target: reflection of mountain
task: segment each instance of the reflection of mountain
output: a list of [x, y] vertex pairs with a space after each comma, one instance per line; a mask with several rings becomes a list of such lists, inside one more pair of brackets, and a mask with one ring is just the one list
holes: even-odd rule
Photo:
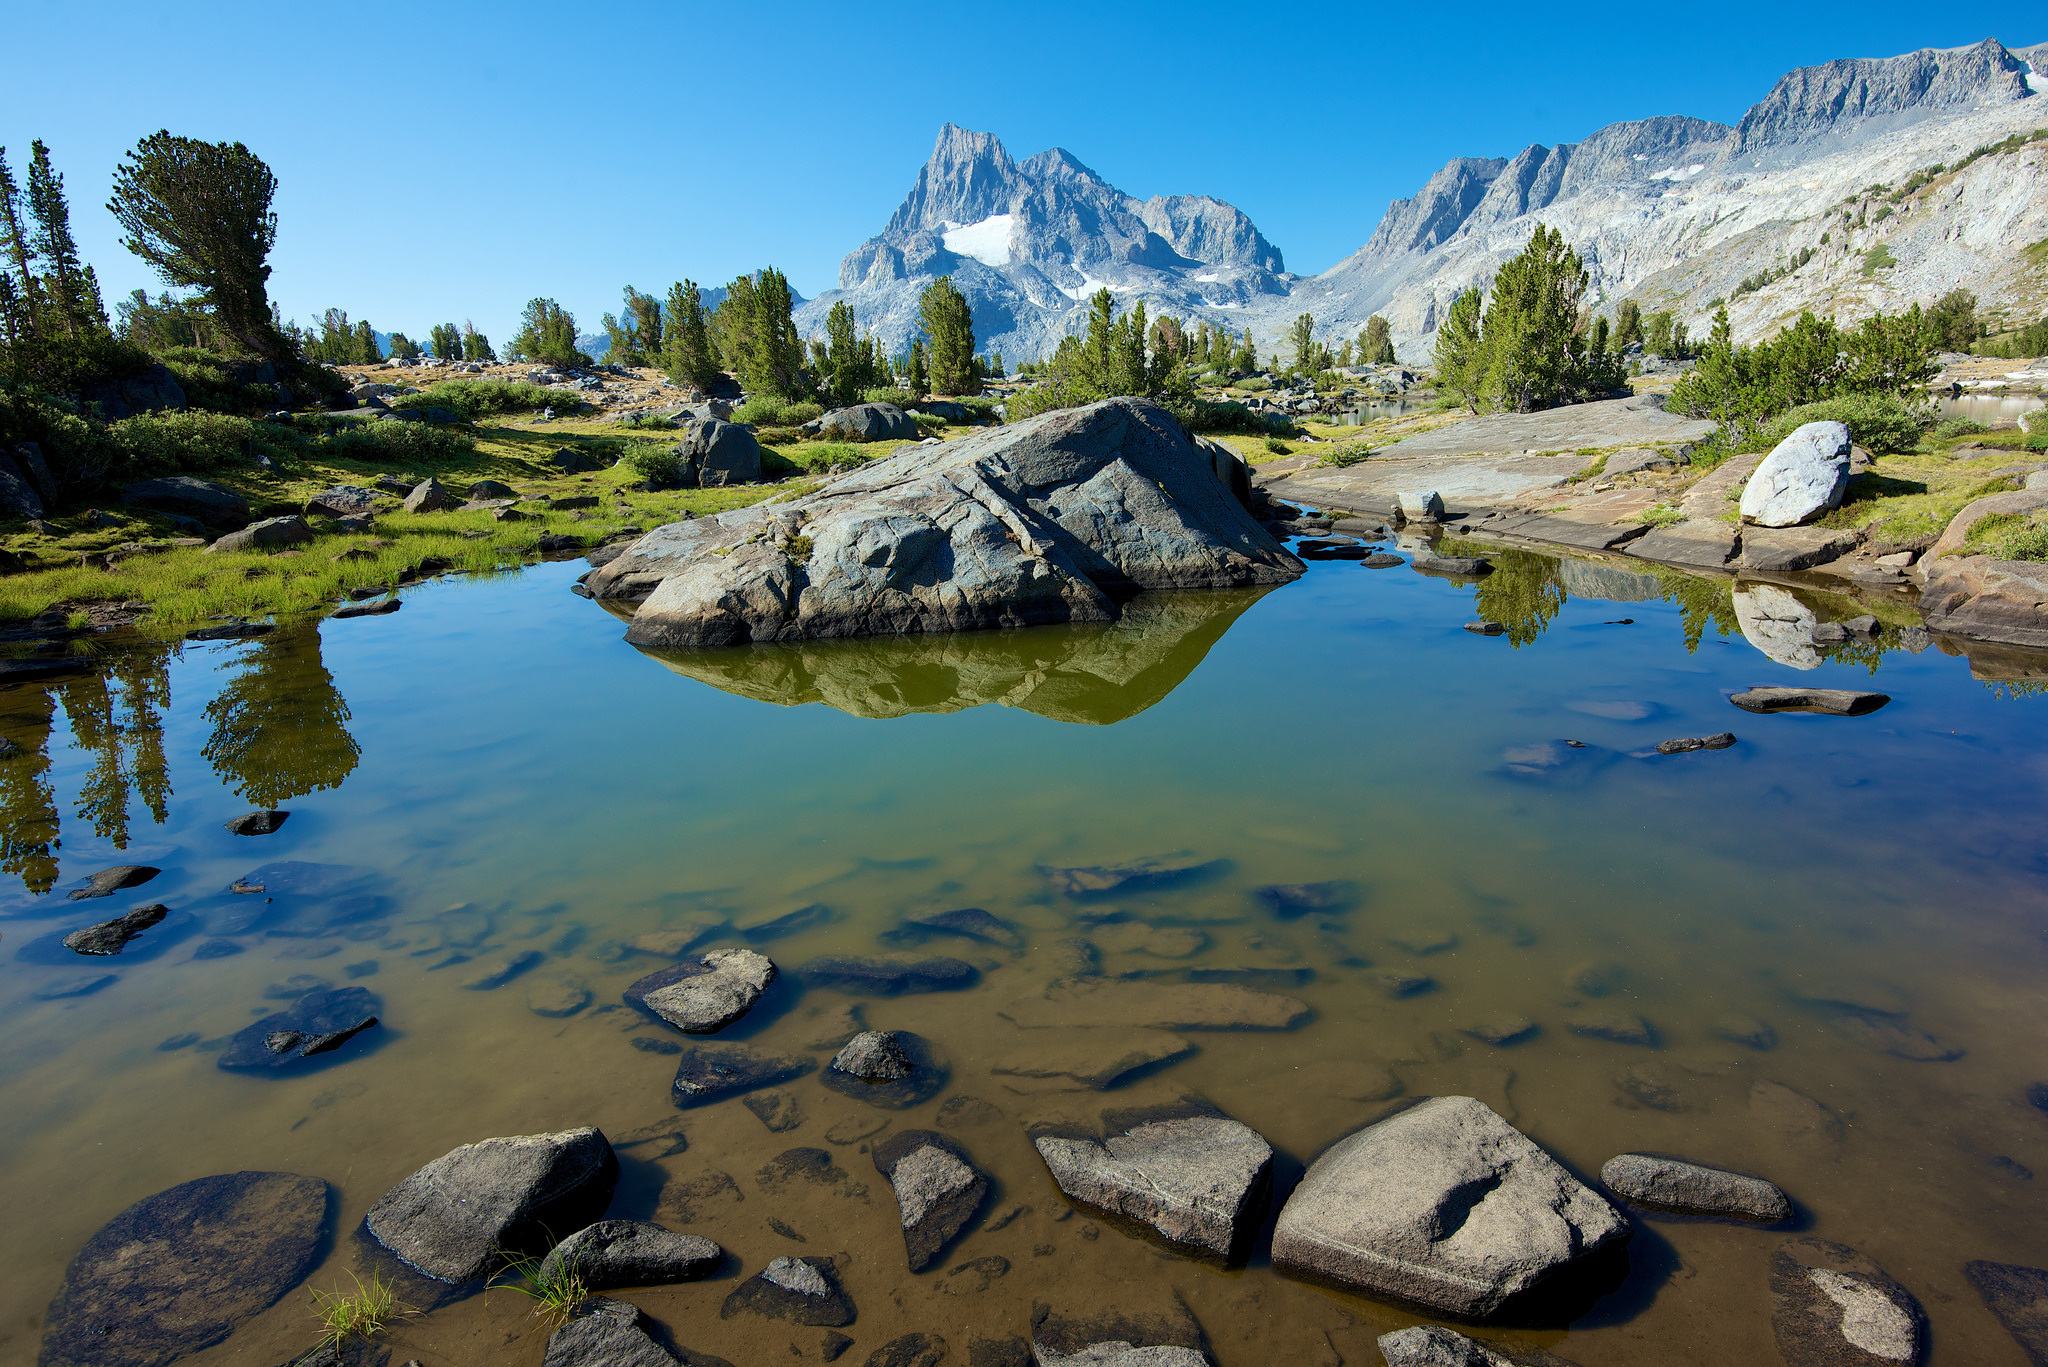
[[337, 786], [354, 770], [361, 749], [345, 726], [351, 712], [322, 662], [317, 622], [310, 620], [281, 627], [242, 656], [243, 669], [205, 709], [215, 728], [202, 752], [225, 783], [255, 805], [266, 808], [307, 793]]
[[915, 713], [946, 713], [995, 702], [1066, 722], [1103, 725], [1122, 721], [1154, 705], [1187, 678], [1213, 645], [1266, 589], [1160, 592], [1130, 600], [1116, 623], [684, 650], [645, 650], [671, 670], [741, 696], [785, 706], [821, 702], [858, 717], [884, 719]]

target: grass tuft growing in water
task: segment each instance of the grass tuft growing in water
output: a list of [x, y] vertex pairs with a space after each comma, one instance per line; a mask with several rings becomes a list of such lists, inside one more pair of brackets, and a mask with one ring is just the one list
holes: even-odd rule
[[321, 1324], [321, 1339], [314, 1352], [330, 1347], [337, 1348], [355, 1338], [367, 1340], [383, 1332], [399, 1319], [415, 1312], [397, 1302], [394, 1289], [375, 1272], [367, 1286], [351, 1272], [355, 1292], [312, 1290], [316, 1318]]
[[576, 1307], [591, 1294], [573, 1258], [565, 1258], [551, 1267], [548, 1261], [529, 1255], [500, 1251], [506, 1263], [506, 1270], [521, 1280], [510, 1284], [511, 1289], [532, 1301], [534, 1316], [541, 1320], [544, 1331], [551, 1334], [570, 1319]]

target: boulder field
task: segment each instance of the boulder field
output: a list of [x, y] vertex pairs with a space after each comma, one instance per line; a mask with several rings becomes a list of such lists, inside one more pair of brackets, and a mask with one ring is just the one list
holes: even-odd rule
[[1144, 590], [1246, 587], [1290, 582], [1305, 568], [1253, 519], [1218, 472], [1213, 448], [1190, 437], [1167, 411], [1143, 399], [1119, 398], [1010, 424], [963, 440], [901, 451], [799, 498], [655, 528], [591, 574], [583, 585], [595, 599], [641, 598], [626, 637], [643, 646], [684, 647], [1117, 620], [1122, 603]]

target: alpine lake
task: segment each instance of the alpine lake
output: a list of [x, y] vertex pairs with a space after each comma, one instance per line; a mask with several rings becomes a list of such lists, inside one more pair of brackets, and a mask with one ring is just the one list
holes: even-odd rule
[[[1876, 638], [1817, 648], [1781, 627], [1873, 609], [1797, 576], [1766, 585], [1502, 549], [1479, 581], [1322, 560], [1284, 589], [1142, 598], [1117, 625], [649, 655], [623, 643], [618, 619], [570, 593], [580, 561], [413, 588], [396, 616], [284, 623], [256, 640], [176, 645], [89, 637], [100, 671], [0, 690], [5, 848], [0, 971], [0, 1361], [31, 1362], [67, 1266], [97, 1229], [141, 1197], [209, 1174], [282, 1170], [331, 1183], [330, 1233], [307, 1279], [184, 1367], [292, 1363], [316, 1340], [313, 1296], [373, 1275], [356, 1231], [372, 1202], [427, 1161], [477, 1139], [599, 1126], [623, 1169], [611, 1212], [717, 1240], [730, 1256], [712, 1280], [626, 1293], [682, 1347], [745, 1367], [819, 1358], [819, 1331], [718, 1311], [735, 1286], [779, 1255], [832, 1256], [858, 1311], [848, 1363], [909, 1332], [942, 1335], [962, 1363], [977, 1340], [1029, 1335], [1034, 1304], [1073, 1314], [1183, 1299], [1221, 1365], [1377, 1363], [1374, 1336], [1427, 1316], [1279, 1276], [1260, 1244], [1243, 1266], [1205, 1265], [1066, 1203], [1028, 1141], [1027, 1125], [1197, 1095], [1263, 1134], [1280, 1153], [1275, 1203], [1321, 1149], [1418, 1095], [1479, 1097], [1589, 1182], [1615, 1153], [1668, 1153], [1771, 1178], [1798, 1206], [1791, 1226], [1768, 1229], [1634, 1211], [1627, 1280], [1567, 1326], [1474, 1331], [1499, 1346], [1599, 1364], [1774, 1362], [1768, 1266], [1789, 1232], [1855, 1247], [1920, 1299], [1934, 1364], [2022, 1364], [2027, 1358], [1963, 1278], [1970, 1259], [2048, 1266], [2048, 1117], [2027, 1098], [2046, 1077], [2048, 699], [2020, 666], [1953, 656], [1893, 610]], [[679, 1111], [669, 1097], [679, 1034], [621, 1001], [626, 986], [696, 947], [741, 943], [771, 955], [784, 975], [726, 1038], [827, 1063], [850, 1018], [924, 1036], [949, 1072], [947, 1086], [908, 1110], [881, 1110], [805, 1076], [781, 1084], [799, 1123], [776, 1132], [738, 1098]], [[1190, 1052], [1101, 1090], [1029, 1073], [1034, 1034], [1011, 1018], [1074, 968], [1080, 939], [1108, 978], [1241, 983], [1307, 1003], [1295, 1029], [1176, 1031]], [[895, 1201], [869, 1153], [891, 1127], [944, 1130], [996, 1181], [983, 1215], [932, 1269], [907, 1273]], [[975, 965], [965, 989], [865, 998], [803, 981], [818, 957], [904, 952], [906, 917], [981, 907], [1019, 930], [1021, 949], [946, 938], [910, 947]], [[393, 1364], [539, 1363], [546, 1343], [525, 1297], [495, 1288], [405, 1318], [383, 1339]], [[229, 1038], [307, 991], [347, 986], [373, 993], [381, 1024], [325, 1056], [268, 1072], [219, 1067]], [[1762, 684], [1879, 689], [1893, 700], [1864, 717], [1747, 714], [1728, 695]], [[1173, 857], [1178, 876], [1076, 901], [1045, 871]], [[152, 901], [171, 912], [114, 958], [79, 957], [61, 936]], [[1282, 920], [1253, 890], [1332, 880], [1354, 885], [1340, 909]], [[130, 863], [162, 872], [109, 898], [67, 899], [87, 874]], [[221, 823], [255, 807], [291, 811], [276, 834], [238, 837]], [[1665, 755], [1656, 742], [1727, 731], [1733, 747]], [[1629, 1041], [1574, 1029], [1596, 1018], [1641, 1019]], [[1533, 1027], [1499, 1046], [1471, 1033], [1505, 1019]], [[800, 1147], [830, 1155], [795, 1178], [777, 1157]]]

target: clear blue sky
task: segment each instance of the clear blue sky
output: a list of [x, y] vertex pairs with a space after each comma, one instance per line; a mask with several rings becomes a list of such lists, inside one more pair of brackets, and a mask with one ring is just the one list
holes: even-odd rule
[[2048, 40], [2048, 8], [2031, 3], [1903, 4], [1418, 4], [869, 4], [438, 3], [310, 5], [13, 0], [0, 96], [0, 137], [19, 176], [32, 138], [48, 141], [71, 196], [75, 229], [110, 298], [158, 284], [122, 247], [104, 205], [113, 166], [138, 138], [155, 130], [248, 144], [280, 178], [272, 297], [299, 321], [330, 305], [419, 337], [435, 322], [471, 319], [501, 342], [526, 298], [553, 295], [591, 332], [627, 282], [657, 293], [682, 275], [710, 284], [773, 263], [808, 297], [834, 285], [839, 257], [886, 223], [947, 120], [998, 134], [1017, 157], [1062, 145], [1129, 194], [1209, 193], [1240, 206], [1303, 274], [1325, 269], [1364, 242], [1392, 198], [1407, 196], [1452, 155], [1509, 155], [1532, 142], [1572, 141], [1611, 121], [1674, 112], [1732, 122], [1787, 69], [1843, 56], [1880, 56], [1995, 37], [2015, 47]]

